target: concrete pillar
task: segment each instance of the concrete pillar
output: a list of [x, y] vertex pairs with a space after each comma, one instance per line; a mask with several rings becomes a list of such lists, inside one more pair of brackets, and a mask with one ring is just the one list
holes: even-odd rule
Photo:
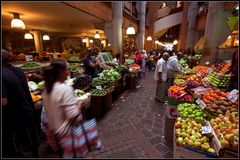
[[40, 30], [36, 30], [32, 33], [34, 33], [34, 40], [36, 51], [37, 52], [38, 52], [40, 56], [43, 50], [43, 46], [42, 37]]
[[189, 10], [188, 15], [188, 27], [187, 44], [187, 48], [190, 48], [192, 51], [197, 41], [197, 22], [198, 6], [198, 2], [192, 2], [191, 1]]
[[214, 1], [216, 2], [209, 2], [208, 9], [208, 11], [206, 23], [204, 37], [205, 38], [203, 46], [203, 56], [202, 56], [200, 64], [204, 64], [207, 60], [211, 63], [215, 63], [217, 61], [218, 51], [218, 46], [224, 42], [226, 40], [230, 33], [230, 31], [227, 25], [227, 17], [231, 15], [231, 10], [225, 10], [224, 8], [225, 2], [220, 2]]
[[[112, 32], [112, 42], [113, 56], [115, 56], [119, 52], [122, 57], [122, 29], [123, 13], [123, 2], [121, 1], [117, 2], [112, 2], [113, 23]], [[120, 58], [122, 59], [121, 56]]]
[[139, 3], [139, 8], [138, 12], [139, 16], [138, 14], [139, 20], [139, 30], [137, 38], [137, 45], [140, 50], [144, 49], [145, 35], [145, 21], [146, 5], [146, 1], [137, 2]]
[[179, 50], [184, 50], [186, 49], [187, 37], [188, 33], [188, 29], [187, 20], [188, 16], [189, 2], [184, 2], [183, 7], [183, 14], [182, 23], [180, 29], [178, 41], [178, 50], [181, 49]]
[[90, 47], [89, 46], [89, 37], [85, 37], [86, 41], [86, 48]]

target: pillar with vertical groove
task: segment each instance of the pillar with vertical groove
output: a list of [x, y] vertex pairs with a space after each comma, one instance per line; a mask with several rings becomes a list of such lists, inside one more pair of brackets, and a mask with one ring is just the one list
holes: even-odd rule
[[34, 32], [34, 39], [35, 47], [38, 54], [39, 52], [39, 55], [41, 55], [43, 51], [43, 48], [42, 35], [40, 31], [41, 30], [34, 30], [33, 34]]
[[120, 53], [121, 57], [120, 57], [122, 60], [122, 28], [123, 12], [123, 2], [121, 1], [117, 2], [112, 2], [112, 11], [113, 19], [112, 36], [113, 44], [111, 44], [112, 46], [113, 52], [113, 56], [114, 56], [118, 53]]
[[146, 1], [137, 2], [139, 3], [139, 12], [138, 10], [139, 18], [139, 27], [138, 40], [138, 44], [137, 44], [139, 49], [142, 49], [140, 50], [144, 49], [145, 35], [145, 21], [146, 5]]

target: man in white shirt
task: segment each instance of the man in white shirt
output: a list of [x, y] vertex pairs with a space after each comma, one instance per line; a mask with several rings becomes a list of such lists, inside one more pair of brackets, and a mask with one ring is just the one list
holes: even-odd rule
[[176, 72], [183, 74], [187, 74], [185, 72], [181, 70], [179, 63], [179, 60], [184, 57], [183, 56], [182, 52], [178, 52], [176, 56], [174, 56], [174, 55], [169, 58], [166, 67], [167, 65], [167, 82], [168, 88], [173, 85], [174, 75], [175, 71]]
[[157, 84], [155, 98], [156, 101], [163, 103], [165, 102], [165, 99], [167, 95], [167, 83], [166, 85], [167, 77], [167, 70], [166, 63], [169, 57], [169, 54], [166, 52], [164, 52], [162, 58], [159, 60], [158, 60], [155, 71], [154, 79], [157, 80]]

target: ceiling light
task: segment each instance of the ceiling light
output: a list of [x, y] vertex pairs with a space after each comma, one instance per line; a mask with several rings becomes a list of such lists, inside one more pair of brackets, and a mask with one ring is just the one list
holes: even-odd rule
[[96, 31], [95, 38], [98, 39], [100, 38], [100, 36], [98, 32], [99, 31]]
[[25, 29], [25, 24], [24, 23], [20, 18], [19, 14], [17, 13], [13, 13], [14, 18], [11, 22], [11, 27], [14, 28], [20, 28]]
[[158, 44], [158, 41], [156, 39], [155, 44]]
[[173, 41], [173, 45], [175, 45], [179, 42], [176, 40], [175, 40]]
[[230, 39], [231, 37], [231, 35], [229, 35], [227, 39]]
[[93, 41], [94, 40], [90, 39], [90, 43], [93, 43]]
[[24, 39], [33, 39], [33, 38], [32, 34], [28, 33], [27, 32], [24, 36]]
[[236, 42], [238, 45], [239, 41], [239, 40], [237, 40]]
[[152, 41], [152, 37], [150, 36], [148, 36], [147, 39], [147, 41]]
[[108, 45], [109, 46], [111, 46], [110, 42]]
[[135, 31], [134, 26], [133, 28], [131, 24], [130, 24], [126, 31], [126, 34], [129, 35], [135, 35]]
[[50, 37], [47, 35], [43, 35], [43, 40], [50, 40]]
[[101, 43], [105, 43], [104, 39], [103, 41], [102, 39]]
[[237, 5], [236, 10], [239, 10], [239, 6], [238, 7]]

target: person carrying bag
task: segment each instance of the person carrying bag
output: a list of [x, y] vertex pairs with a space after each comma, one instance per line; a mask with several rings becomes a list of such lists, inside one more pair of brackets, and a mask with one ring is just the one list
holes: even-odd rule
[[64, 82], [69, 74], [67, 63], [64, 61], [53, 61], [50, 65], [44, 68], [44, 80], [46, 86], [43, 95], [44, 108], [46, 112], [47, 118], [47, 125], [48, 139], [53, 145], [50, 146], [56, 151], [58, 151], [61, 157], [65, 158], [84, 157], [88, 153], [91, 148], [101, 149], [101, 142], [97, 135], [96, 120], [92, 120], [87, 122], [83, 122], [82, 117], [81, 111], [81, 107], [87, 103], [84, 100], [78, 101], [75, 95], [72, 87], [65, 84]]

